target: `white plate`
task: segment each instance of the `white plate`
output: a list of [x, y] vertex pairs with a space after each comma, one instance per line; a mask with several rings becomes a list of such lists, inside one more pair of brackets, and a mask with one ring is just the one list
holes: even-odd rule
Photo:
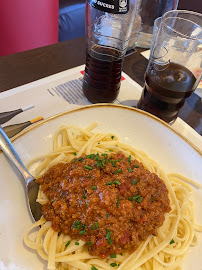
[[[27, 129], [15, 138], [13, 142], [14, 146], [25, 164], [35, 157], [51, 152], [52, 146], [52, 140], [54, 132], [63, 124], [72, 124], [84, 127], [95, 121], [99, 121], [99, 126], [96, 130], [104, 132], [112, 132], [118, 135], [121, 141], [132, 145], [147, 152], [150, 157], [158, 162], [166, 172], [175, 172], [180, 173], [197, 181], [202, 184], [202, 159], [201, 152], [192, 145], [169, 126], [162, 121], [151, 115], [133, 108], [117, 105], [108, 105], [96, 105], [83, 107], [54, 116]], [[32, 223], [28, 214], [25, 201], [24, 190], [19, 176], [1, 152], [0, 154], [0, 269], [16, 270], [21, 269], [39, 270], [46, 269], [46, 265], [36, 254], [25, 247], [23, 243], [23, 234]], [[197, 269], [196, 270], [202, 269], [202, 237], [200, 237], [200, 243], [197, 247], [191, 248], [183, 264], [183, 270]], [[202, 191], [197, 190], [194, 193], [194, 200], [196, 203], [196, 217], [198, 222], [202, 223], [202, 217], [198, 214], [201, 210], [202, 200]]]

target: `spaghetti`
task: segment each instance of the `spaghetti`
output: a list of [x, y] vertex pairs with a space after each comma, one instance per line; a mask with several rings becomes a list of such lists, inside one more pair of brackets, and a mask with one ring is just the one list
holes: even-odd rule
[[[179, 269], [188, 248], [192, 245], [197, 245], [198, 239], [196, 231], [202, 231], [202, 227], [194, 223], [194, 206], [190, 199], [191, 189], [189, 182], [199, 187], [198, 184], [177, 174], [170, 174], [166, 175], [157, 163], [149, 158], [145, 153], [134, 148], [119, 141], [115, 134], [94, 133], [92, 130], [98, 125], [95, 123], [85, 129], [72, 126], [64, 126], [55, 133], [53, 150], [49, 155], [40, 157], [30, 162], [29, 166], [40, 160], [40, 165], [36, 170], [36, 178], [41, 177], [48, 169], [57, 164], [62, 162], [69, 163], [75, 159], [75, 153], [77, 158], [81, 157], [83, 154], [88, 155], [97, 153], [101, 155], [108, 153], [121, 151], [126, 156], [143, 164], [146, 169], [155, 174], [163, 180], [169, 192], [170, 205], [172, 210], [165, 214], [165, 220], [162, 226], [158, 230], [158, 236], [149, 236], [146, 241], [143, 241], [133, 253], [125, 252], [102, 259], [98, 256], [90, 255], [88, 251], [88, 246], [86, 242], [80, 239], [71, 239], [69, 235], [60, 234], [52, 229], [52, 223], [43, 217], [29, 228], [24, 237], [25, 244], [32, 249], [36, 250], [43, 259], [48, 261], [48, 269], [91, 270], [109, 270], [113, 269], [124, 270], [144, 270]], [[48, 199], [40, 188], [37, 201], [43, 205], [47, 203]], [[30, 237], [33, 228], [38, 229], [34, 239]]]

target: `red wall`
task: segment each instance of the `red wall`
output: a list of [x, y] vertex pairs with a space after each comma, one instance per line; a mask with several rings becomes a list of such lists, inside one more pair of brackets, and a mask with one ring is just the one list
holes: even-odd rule
[[58, 0], [1, 0], [0, 3], [0, 56], [11, 54], [51, 44], [58, 42], [58, 7], [59, 5]]

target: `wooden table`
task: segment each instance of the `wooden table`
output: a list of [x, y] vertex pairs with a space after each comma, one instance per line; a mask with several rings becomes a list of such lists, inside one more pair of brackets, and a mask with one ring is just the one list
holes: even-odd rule
[[[85, 63], [85, 38], [79, 38], [77, 39], [71, 40], [32, 50], [23, 52], [17, 54], [6, 56], [0, 58], [0, 93], [14, 87], [22, 85], [42, 78], [77, 66]], [[201, 100], [194, 92], [186, 101], [184, 106], [179, 113], [179, 117], [180, 117], [200, 134], [202, 135], [202, 105]], [[124, 59], [123, 71], [127, 74], [134, 80], [142, 86], [144, 83], [144, 75], [148, 61], [139, 53], [144, 50], [137, 47], [137, 52], [129, 55]]]

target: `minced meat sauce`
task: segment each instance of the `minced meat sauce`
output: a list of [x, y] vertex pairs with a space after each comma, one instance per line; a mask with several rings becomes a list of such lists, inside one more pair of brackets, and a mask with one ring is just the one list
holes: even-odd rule
[[157, 235], [157, 228], [163, 224], [165, 213], [171, 210], [168, 195], [168, 191], [164, 183], [157, 175], [146, 170], [143, 165], [136, 160], [131, 160], [131, 156], [126, 157], [123, 153], [119, 152], [115, 154], [96, 154], [84, 156], [75, 159], [70, 163], [61, 163], [56, 165], [51, 168], [40, 178], [37, 181], [50, 201], [42, 207], [42, 212], [47, 221], [52, 221], [52, 227], [55, 231], [69, 235], [74, 239], [81, 239], [87, 242], [90, 254], [99, 256], [104, 259], [111, 254], [117, 254], [126, 251], [134, 251], [139, 245], [142, 240], [146, 240], [149, 235]]

